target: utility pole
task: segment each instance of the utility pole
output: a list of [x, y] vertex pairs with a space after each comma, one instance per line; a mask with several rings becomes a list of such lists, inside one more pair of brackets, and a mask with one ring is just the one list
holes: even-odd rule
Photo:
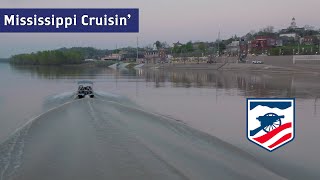
[[220, 57], [220, 26], [219, 26], [218, 39], [218, 57]]
[[139, 45], [139, 38], [137, 36], [137, 50], [136, 51], [137, 55], [136, 53], [137, 59], [136, 57], [136, 62], [138, 62], [139, 54], [138, 56], [139, 50], [138, 51]]
[[298, 55], [300, 55], [300, 37], [298, 36], [299, 37], [298, 42]]
[[120, 61], [120, 57], [118, 51], [118, 46], [116, 42], [116, 48], [114, 52], [114, 54], [118, 54], [118, 64], [116, 65], [119, 65]]

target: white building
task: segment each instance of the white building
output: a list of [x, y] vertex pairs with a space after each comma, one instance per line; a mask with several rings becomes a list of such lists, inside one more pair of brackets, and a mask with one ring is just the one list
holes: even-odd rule
[[291, 37], [296, 39], [298, 36], [298, 34], [296, 33], [283, 33], [278, 36], [283, 37]]
[[86, 59], [83, 61], [88, 62], [92, 62], [96, 60], [92, 59]]
[[299, 36], [297, 32], [304, 30], [304, 28], [299, 28], [296, 23], [296, 19], [293, 17], [289, 27], [287, 29], [283, 29], [280, 31], [280, 35], [278, 36], [283, 37], [295, 38], [293, 39], [298, 40], [299, 40]]
[[121, 60], [122, 59], [122, 55], [120, 54], [113, 54], [106, 56], [100, 59], [105, 61], [112, 60]]
[[231, 43], [226, 46], [226, 51], [228, 54], [233, 56], [238, 55], [238, 54], [240, 50], [240, 42], [238, 41], [232, 41]]

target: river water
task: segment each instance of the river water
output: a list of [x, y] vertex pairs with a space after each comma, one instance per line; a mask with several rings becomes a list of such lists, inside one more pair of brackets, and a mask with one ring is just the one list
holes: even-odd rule
[[[225, 179], [244, 179], [262, 177], [268, 178], [309, 179], [320, 179], [319, 162], [320, 135], [319, 130], [320, 124], [320, 76], [316, 74], [290, 74], [258, 72], [209, 71], [193, 70], [137, 70], [79, 67], [23, 67], [0, 63], [0, 143], [0, 179], [65, 179], [75, 178], [80, 179], [127, 179], [131, 176], [135, 179], [192, 179], [213, 179], [213, 176]], [[296, 136], [293, 142], [271, 153], [249, 142], [246, 137], [246, 101], [247, 97], [296, 97]], [[97, 94], [97, 99], [72, 100], [79, 80], [94, 80], [94, 89]], [[210, 145], [204, 144], [205, 139], [210, 139]], [[112, 161], [114, 166], [110, 166], [106, 161]], [[78, 165], [87, 161], [87, 165]], [[93, 147], [88, 150], [85, 146]], [[87, 153], [92, 155], [84, 157]], [[111, 143], [115, 147], [109, 147]]]

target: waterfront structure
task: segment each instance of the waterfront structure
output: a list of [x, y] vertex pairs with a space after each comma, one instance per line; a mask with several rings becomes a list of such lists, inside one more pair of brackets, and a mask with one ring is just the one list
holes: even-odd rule
[[307, 36], [300, 38], [300, 44], [308, 45], [312, 45], [316, 43], [318, 41], [316, 36]]
[[240, 41], [232, 41], [230, 44], [226, 45], [226, 53], [230, 56], [238, 56], [240, 51]]
[[279, 37], [280, 36], [281, 37], [285, 37], [294, 38], [296, 41], [299, 37], [299, 35], [298, 34], [294, 32], [289, 32], [291, 33], [280, 33]]
[[277, 46], [277, 39], [275, 37], [265, 36], [258, 36], [253, 40], [251, 41], [249, 45], [252, 52], [262, 52], [266, 51], [271, 48]]
[[114, 60], [119, 61], [122, 59], [122, 55], [118, 53], [114, 53], [116, 54], [112, 54], [101, 58], [101, 60], [108, 61], [116, 61]]
[[94, 62], [96, 60], [92, 59], [86, 59], [83, 61], [88, 62]]
[[160, 50], [147, 50], [145, 51], [145, 55], [144, 55], [147, 62], [148, 63], [155, 63], [164, 62], [166, 61], [168, 56], [167, 55], [166, 49], [162, 48], [158, 49]]

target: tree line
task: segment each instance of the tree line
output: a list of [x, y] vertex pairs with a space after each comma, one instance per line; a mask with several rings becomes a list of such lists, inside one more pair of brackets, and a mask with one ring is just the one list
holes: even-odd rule
[[78, 48], [64, 48], [56, 50], [40, 51], [35, 53], [27, 54], [21, 54], [15, 55], [10, 58], [10, 63], [18, 65], [54, 65], [75, 64], [79, 64], [84, 62], [84, 59], [89, 58], [96, 58], [94, 57], [98, 54], [106, 53], [102, 50], [98, 50], [94, 48], [89, 48], [91, 47], [85, 48], [80, 47]]

